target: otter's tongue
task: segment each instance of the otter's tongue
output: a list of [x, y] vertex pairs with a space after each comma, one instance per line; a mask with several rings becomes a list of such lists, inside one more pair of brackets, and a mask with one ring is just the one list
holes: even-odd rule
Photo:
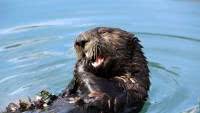
[[101, 57], [98, 56], [95, 61], [96, 62], [94, 62], [91, 64], [95, 67], [98, 67], [99, 66], [103, 63], [104, 59], [105, 58]]

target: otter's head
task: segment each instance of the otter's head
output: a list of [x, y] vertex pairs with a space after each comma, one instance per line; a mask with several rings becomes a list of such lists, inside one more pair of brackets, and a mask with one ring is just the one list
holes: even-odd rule
[[76, 50], [78, 60], [79, 59], [85, 58], [89, 60], [94, 68], [97, 68], [103, 65], [105, 66], [109, 64], [110, 64], [111, 60], [113, 63], [113, 59], [119, 59], [115, 61], [117, 61], [131, 57], [132, 50], [131, 49], [130, 42], [131, 40], [129, 39], [133, 39], [133, 34], [130, 33], [122, 30], [120, 29], [114, 28], [98, 27], [85, 32], [80, 34], [77, 38], [74, 45], [74, 46]]

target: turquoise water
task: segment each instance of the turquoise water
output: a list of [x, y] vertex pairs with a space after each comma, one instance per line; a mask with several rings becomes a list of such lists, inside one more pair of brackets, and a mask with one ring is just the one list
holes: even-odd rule
[[74, 63], [76, 62], [73, 44], [76, 36], [81, 32], [97, 26], [119, 27], [128, 31], [136, 33], [144, 47], [145, 54], [148, 58], [152, 83], [150, 92], [150, 96], [144, 107], [142, 113], [199, 113], [200, 93], [200, 78], [199, 74], [200, 60], [200, 0], [111, 0], [102, 0], [98, 1], [82, 0], [71, 1], [63, 0], [36, 0], [32, 1], [22, 0], [1, 0], [0, 3], [0, 110], [11, 101], [16, 101], [20, 98], [25, 98], [36, 94], [43, 89], [47, 89], [56, 94], [62, 90], [72, 77]]

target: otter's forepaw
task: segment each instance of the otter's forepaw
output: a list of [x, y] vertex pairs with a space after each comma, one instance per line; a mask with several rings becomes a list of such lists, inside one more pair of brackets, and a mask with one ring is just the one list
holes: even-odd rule
[[97, 98], [102, 98], [105, 94], [101, 92], [95, 91], [90, 93], [89, 92], [88, 97], [92, 98], [96, 98], [99, 99]]
[[94, 103], [98, 104], [96, 103], [102, 103], [103, 101], [108, 99], [109, 98], [108, 95], [104, 94], [106, 93], [96, 91], [94, 92], [89, 93], [87, 98], [84, 99], [85, 103], [91, 103], [96, 104]]

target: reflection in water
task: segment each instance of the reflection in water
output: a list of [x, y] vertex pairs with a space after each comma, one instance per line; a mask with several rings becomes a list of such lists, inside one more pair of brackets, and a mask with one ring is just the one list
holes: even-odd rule
[[74, 64], [76, 60], [73, 46], [74, 38], [82, 31], [98, 26], [105, 26], [118, 27], [136, 33], [144, 47], [145, 54], [148, 58], [152, 84], [149, 94], [150, 96], [144, 107], [142, 113], [196, 113], [200, 112], [199, 108], [200, 90], [199, 86], [200, 84], [199, 80], [200, 54], [200, 39], [199, 30], [200, 11], [199, 13], [200, 2], [196, 1], [162, 0], [139, 0], [141, 1], [119, 0], [114, 2], [109, 0], [93, 1], [86, 0], [70, 1], [61, 0], [57, 1], [48, 0], [46, 1], [30, 1], [4, 0], [0, 2], [4, 6], [0, 6], [1, 11], [7, 11], [0, 16], [0, 103], [0, 109], [4, 107], [8, 102], [34, 95], [43, 89], [47, 89], [55, 93], [59, 93], [66, 85], [72, 77]]

